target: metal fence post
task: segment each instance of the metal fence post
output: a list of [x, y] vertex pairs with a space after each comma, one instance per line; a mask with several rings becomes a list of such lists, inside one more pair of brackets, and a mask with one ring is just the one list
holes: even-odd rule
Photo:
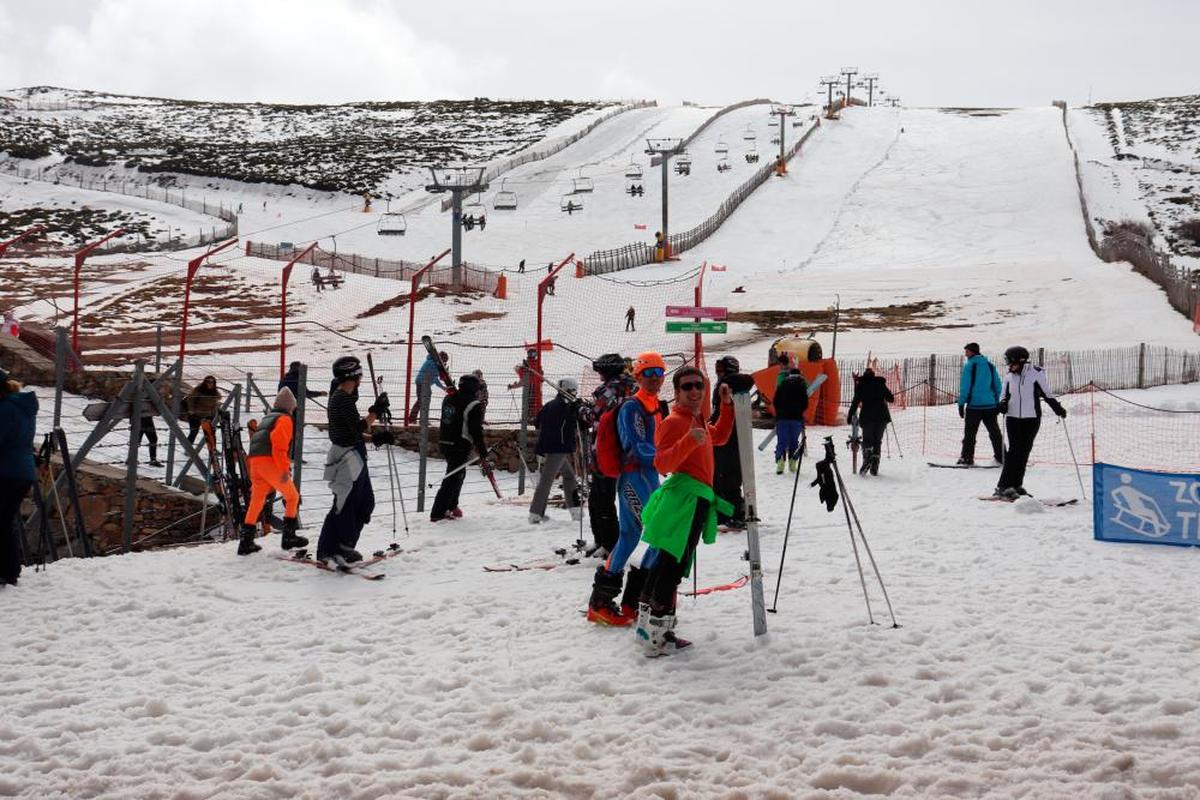
[[517, 444], [519, 453], [518, 476], [518, 495], [523, 495], [525, 491], [526, 473], [525, 457], [527, 450], [527, 427], [529, 423], [529, 407], [531, 392], [531, 382], [532, 374], [530, 369], [525, 369], [522, 374], [521, 385], [521, 399], [520, 420], [517, 437]]
[[61, 424], [62, 397], [64, 388], [66, 363], [69, 346], [67, 339], [67, 333], [65, 328], [57, 327], [56, 333], [55, 378], [55, 396], [53, 422], [53, 427], [58, 428]]
[[145, 364], [144, 360], [137, 360], [135, 365], [132, 383], [134, 388], [130, 401], [130, 436], [126, 462], [126, 471], [122, 544], [122, 552], [129, 553], [132, 543], [132, 534], [137, 495], [136, 489], [139, 445], [141, 436], [141, 412], [144, 392], [143, 377]]

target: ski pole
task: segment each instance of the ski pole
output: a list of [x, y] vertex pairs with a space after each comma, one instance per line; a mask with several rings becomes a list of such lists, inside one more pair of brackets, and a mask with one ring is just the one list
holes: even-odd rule
[[866, 538], [855, 508], [849, 496], [843, 496], [844, 503], [852, 516], [865, 550], [883, 594], [892, 620], [892, 628], [900, 628], [896, 620], [890, 599], [872, 552]]
[[1062, 426], [1074, 465], [1078, 481], [1080, 486], [1082, 498], [1086, 501], [1088, 499], [1081, 475], [1079, 464], [1074, 451], [1069, 434], [1069, 429], [1063, 418], [1060, 418], [1059, 422]]
[[[476, 463], [482, 460], [480, 456], [474, 456], [463, 464], [446, 473], [443, 477], [443, 479], [466, 469]], [[485, 452], [484, 457], [494, 452], [495, 448], [491, 447]], [[430, 489], [436, 485], [430, 481], [427, 485]]]
[[[388, 473], [392, 507], [392, 539], [396, 539], [396, 507], [395, 478], [393, 474], [393, 465], [390, 446], [386, 452], [389, 466]], [[379, 397], [378, 385], [373, 364], [372, 354], [368, 351], [367, 359], [373, 392], [377, 404]], [[385, 421], [390, 431], [390, 410], [380, 414], [381, 420]]]
[[889, 429], [890, 429], [897, 448], [899, 458], [903, 460], [903, 454], [899, 439], [895, 427], [894, 422], [889, 422]]
[[841, 495], [843, 508], [849, 536], [851, 540], [852, 548], [868, 613], [869, 624], [876, 624], [874, 620], [860, 557], [851, 521], [848, 500], [845, 483], [836, 460], [836, 453], [831, 436], [826, 436], [825, 441], [826, 460], [830, 461], [835, 477], [836, 483]]
[[772, 607], [766, 610], [770, 613], [777, 613], [777, 606], [787, 545], [789, 539], [800, 474], [800, 468], [806, 448], [806, 431], [802, 435], [791, 500], [785, 534], [777, 576], [777, 580]]

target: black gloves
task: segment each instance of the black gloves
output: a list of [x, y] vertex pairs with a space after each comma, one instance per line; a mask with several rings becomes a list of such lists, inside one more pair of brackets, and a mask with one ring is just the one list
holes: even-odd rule
[[376, 447], [380, 447], [384, 445], [395, 445], [395, 436], [393, 432], [389, 430], [374, 431], [371, 435], [371, 442]]
[[826, 505], [828, 511], [832, 512], [836, 506], [839, 498], [835, 479], [830, 462], [826, 459], [816, 463], [817, 477], [809, 486], [819, 486], [819, 500]]
[[998, 410], [1001, 415], [1006, 414], [1008, 409], [1008, 399], [1002, 399], [998, 405]]
[[1067, 417], [1067, 411], [1056, 399], [1046, 398], [1047, 403], [1058, 417], [1063, 418]]
[[958, 407], [958, 413], [961, 418], [965, 418], [965, 407], [961, 403]]
[[368, 408], [369, 413], [381, 418], [386, 417], [390, 415], [390, 399], [385, 391], [378, 396], [375, 403]]

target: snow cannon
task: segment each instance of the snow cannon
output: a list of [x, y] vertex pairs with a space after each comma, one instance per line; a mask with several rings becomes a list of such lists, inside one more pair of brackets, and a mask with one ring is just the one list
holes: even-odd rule
[[[838, 425], [840, 398], [840, 380], [836, 359], [824, 358], [821, 346], [815, 339], [790, 336], [777, 339], [770, 348], [770, 362], [767, 367], [753, 373], [756, 385], [763, 398], [769, 403], [773, 399], [779, 373], [783, 367], [780, 362], [780, 355], [787, 355], [788, 368], [798, 368], [809, 385], [820, 375], [826, 375], [825, 381], [810, 400], [805, 416], [806, 424], [829, 425]], [[768, 411], [773, 415], [773, 408], [768, 407]]]

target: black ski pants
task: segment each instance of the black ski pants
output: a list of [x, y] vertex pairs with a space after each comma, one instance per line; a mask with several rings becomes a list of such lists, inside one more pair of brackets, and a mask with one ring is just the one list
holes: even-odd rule
[[718, 524], [725, 524], [732, 522], [745, 522], [745, 503], [742, 490], [742, 475], [737, 442], [735, 436], [727, 444], [714, 447], [714, 473], [713, 488], [716, 495], [726, 500], [734, 506], [733, 514], [727, 516], [718, 512]]
[[470, 446], [451, 445], [441, 444], [440, 448], [446, 463], [447, 473], [440, 485], [431, 510], [431, 521], [437, 521], [443, 519], [451, 510], [458, 507], [460, 493], [466, 477], [466, 469], [457, 469], [468, 462], [471, 450]]
[[863, 421], [861, 425], [864, 453], [864, 466], [873, 460], [877, 462], [880, 457], [883, 439], [889, 420], [882, 420], [878, 421]]
[[1021, 418], [1009, 417], [1005, 420], [1008, 437], [1008, 450], [998, 485], [998, 489], [1018, 488], [1023, 486], [1028, 459], [1040, 426], [1040, 418]]
[[21, 556], [22, 548], [18, 538], [18, 530], [16, 519], [22, 501], [32, 485], [31, 481], [13, 478], [0, 478], [0, 581], [18, 578], [22, 570]]
[[974, 460], [977, 435], [981, 421], [987, 431], [992, 447], [994, 457], [996, 461], [1003, 461], [1003, 440], [997, 419], [998, 413], [998, 408], [976, 408], [966, 407], [965, 412], [964, 435], [962, 445], [961, 457], [966, 460]]
[[675, 612], [677, 589], [684, 575], [689, 571], [709, 513], [710, 503], [706, 500], [698, 498], [688, 533], [687, 542], [682, 556], [679, 560], [664, 550], [660, 550], [654, 564], [649, 571], [639, 600], [650, 604], [652, 612], [658, 615]]
[[588, 497], [588, 508], [590, 525], [595, 543], [610, 552], [614, 549], [619, 537], [619, 522], [616, 507], [616, 491], [617, 479], [608, 477], [598, 473], [592, 473], [590, 481], [590, 491]]

